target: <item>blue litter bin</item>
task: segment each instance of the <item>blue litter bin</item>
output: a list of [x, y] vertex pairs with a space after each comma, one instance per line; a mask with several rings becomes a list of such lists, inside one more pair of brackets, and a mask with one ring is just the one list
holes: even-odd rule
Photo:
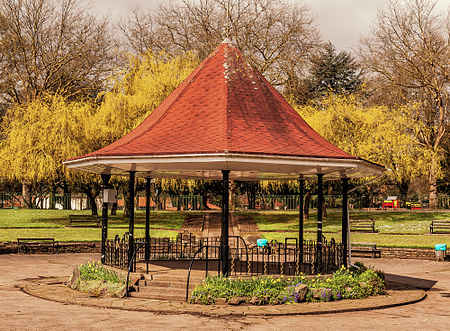
[[437, 260], [440, 261], [444, 261], [444, 260], [446, 257], [446, 253], [447, 247], [446, 249], [446, 244], [436, 244], [435, 247], [435, 255]]
[[266, 239], [257, 239], [257, 246], [260, 247], [266, 247], [268, 244], [268, 240]]

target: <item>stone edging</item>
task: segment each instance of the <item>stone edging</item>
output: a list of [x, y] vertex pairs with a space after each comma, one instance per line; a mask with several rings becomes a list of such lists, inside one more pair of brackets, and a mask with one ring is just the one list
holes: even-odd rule
[[162, 314], [188, 314], [213, 317], [234, 316], [277, 316], [300, 315], [313, 315], [337, 313], [361, 311], [389, 308], [418, 302], [426, 298], [427, 294], [424, 290], [415, 289], [403, 290], [389, 290], [387, 295], [370, 297], [365, 299], [339, 301], [270, 306], [242, 306], [214, 305], [208, 306], [175, 302], [135, 298], [122, 299], [114, 298], [93, 297], [89, 294], [76, 291], [71, 289], [64, 284], [68, 278], [52, 278], [38, 279], [27, 283], [21, 286], [23, 292], [35, 297], [65, 304], [73, 304], [83, 306], [114, 309], [133, 311], [150, 312]]
[[[85, 242], [55, 242], [54, 246], [48, 245], [39, 245], [32, 247], [27, 247], [27, 254], [53, 254], [76, 253], [99, 253], [101, 246], [101, 242], [93, 241], [89, 241]], [[17, 242], [0, 242], [0, 254], [14, 254], [18, 253], [18, 247]]]

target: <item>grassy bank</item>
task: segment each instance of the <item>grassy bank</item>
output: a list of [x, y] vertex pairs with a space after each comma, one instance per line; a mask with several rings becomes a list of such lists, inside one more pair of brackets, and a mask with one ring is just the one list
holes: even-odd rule
[[[40, 210], [18, 209], [0, 209], [0, 228], [8, 228], [12, 227], [27, 228], [41, 228], [45, 227], [62, 228], [69, 226], [69, 215], [90, 215], [91, 211], [63, 210]], [[163, 211], [151, 211], [151, 228], [181, 229], [185, 216], [190, 212], [179, 211], [181, 212]], [[124, 227], [128, 226], [128, 219], [123, 217], [123, 211], [119, 210], [115, 216], [108, 216], [110, 228], [119, 227]], [[135, 223], [136, 227], [145, 227], [145, 211], [137, 210], [135, 213]]]
[[[361, 220], [367, 220], [374, 219], [376, 223], [376, 227], [380, 233], [405, 234], [427, 234], [429, 231], [429, 225], [432, 220], [450, 220], [450, 212], [402, 212], [380, 211], [374, 212], [356, 211], [352, 210], [350, 213], [350, 219]], [[267, 231], [298, 231], [298, 211], [268, 211], [266, 212], [248, 212], [244, 215], [251, 215], [257, 223], [260, 230]], [[341, 212], [336, 210], [330, 210], [323, 221], [323, 230], [333, 232], [341, 231]], [[304, 229], [314, 231], [316, 228], [316, 220], [317, 216], [315, 212], [310, 214], [309, 220], [305, 220]]]
[[[56, 241], [72, 242], [89, 241], [101, 241], [101, 229], [97, 228], [70, 228], [54, 229], [32, 228], [23, 228], [21, 229], [0, 229], [0, 241], [15, 241], [21, 237], [48, 237], [55, 238]], [[152, 237], [168, 237], [175, 238], [179, 232], [178, 230], [151, 230], [150, 232]], [[117, 233], [120, 237], [129, 229], [123, 228], [119, 228], [117, 229], [109, 229], [108, 234], [108, 239], [113, 239]], [[144, 237], [146, 231], [142, 228], [135, 229], [135, 237]]]
[[[433, 248], [435, 244], [447, 244], [450, 248], [450, 235], [430, 235], [428, 229], [430, 221], [434, 219], [450, 219], [450, 212], [373, 212], [351, 211], [350, 215], [351, 219], [360, 219], [365, 220], [374, 219], [379, 233], [375, 234], [367, 233], [351, 233], [351, 241], [376, 243], [380, 246], [396, 247]], [[101, 235], [101, 228], [91, 228], [69, 227], [69, 221], [68, 216], [72, 214], [84, 214], [89, 215], [90, 211], [45, 210], [6, 209], [0, 209], [0, 241], [15, 241], [20, 237], [52, 237], [59, 241], [100, 241]], [[283, 243], [285, 237], [297, 237], [298, 225], [298, 211], [263, 211], [239, 213], [252, 216], [257, 223], [260, 230], [264, 231], [261, 236], [270, 240], [274, 239]], [[175, 237], [182, 227], [183, 221], [187, 215], [200, 212], [179, 211], [151, 211], [151, 237]], [[334, 237], [336, 241], [340, 241], [341, 217], [340, 211], [330, 209], [323, 223], [324, 234], [328, 240]], [[123, 218], [123, 212], [118, 210], [118, 215], [109, 217], [109, 224], [108, 237], [113, 239], [116, 234], [122, 236], [128, 229], [128, 220]], [[316, 216], [313, 212], [304, 225], [305, 231], [311, 231], [304, 234], [305, 239], [316, 240]], [[136, 210], [135, 237], [144, 237], [145, 211]]]

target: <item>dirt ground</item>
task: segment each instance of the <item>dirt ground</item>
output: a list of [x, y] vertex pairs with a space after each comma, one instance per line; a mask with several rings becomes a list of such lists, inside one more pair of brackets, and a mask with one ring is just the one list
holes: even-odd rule
[[25, 280], [42, 276], [68, 276], [74, 266], [87, 261], [100, 259], [98, 254], [61, 254], [59, 255], [0, 255], [0, 330], [7, 330], [91, 330], [116, 328], [123, 330], [149, 330], [194, 328], [201, 329], [230, 329], [234, 330], [245, 329], [251, 330], [306, 329], [312, 330], [331, 329], [354, 329], [383, 330], [399, 329], [416, 330], [450, 330], [450, 262], [418, 261], [414, 260], [360, 259], [366, 264], [385, 271], [391, 279], [428, 289], [428, 298], [415, 304], [392, 308], [368, 311], [321, 315], [270, 317], [209, 318], [183, 314], [159, 314], [67, 305], [35, 298], [20, 291], [17, 286]]

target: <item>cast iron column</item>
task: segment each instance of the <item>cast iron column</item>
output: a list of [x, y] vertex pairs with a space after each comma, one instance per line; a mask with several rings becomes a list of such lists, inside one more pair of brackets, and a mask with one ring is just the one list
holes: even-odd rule
[[150, 250], [150, 234], [149, 230], [150, 226], [150, 194], [151, 196], [150, 188], [151, 178], [146, 178], [146, 213], [145, 234], [145, 242], [146, 246], [145, 253], [145, 258], [147, 262], [149, 260]]
[[130, 171], [129, 174], [130, 174], [129, 181], [129, 242], [128, 259], [128, 263], [131, 263], [133, 257], [134, 251], [134, 210], [135, 190], [134, 192], [135, 184], [135, 171]]
[[323, 245], [322, 238], [322, 227], [323, 205], [323, 174], [318, 174], [318, 195], [317, 218], [317, 271], [319, 274], [322, 270], [322, 249]]
[[[106, 259], [106, 242], [107, 238], [108, 216], [108, 202], [104, 202], [104, 197], [103, 195], [102, 210], [102, 232], [101, 253], [101, 263], [105, 265]], [[103, 190], [108, 189], [109, 183], [109, 181], [111, 177], [111, 175], [107, 174], [101, 174], [102, 182], [102, 188]]]
[[349, 178], [342, 178], [342, 191], [343, 196], [342, 205], [342, 235], [343, 255], [343, 265], [347, 267], [348, 242], [348, 188]]
[[222, 202], [221, 225], [221, 252], [222, 276], [228, 276], [228, 266], [229, 244], [229, 227], [228, 223], [229, 219], [229, 176], [230, 170], [222, 170], [223, 179], [222, 182]]
[[299, 179], [299, 262], [300, 270], [298, 271], [301, 271], [303, 262], [303, 256], [304, 250], [303, 252], [304, 231], [303, 227], [304, 215], [304, 182], [306, 182], [302, 179]]

